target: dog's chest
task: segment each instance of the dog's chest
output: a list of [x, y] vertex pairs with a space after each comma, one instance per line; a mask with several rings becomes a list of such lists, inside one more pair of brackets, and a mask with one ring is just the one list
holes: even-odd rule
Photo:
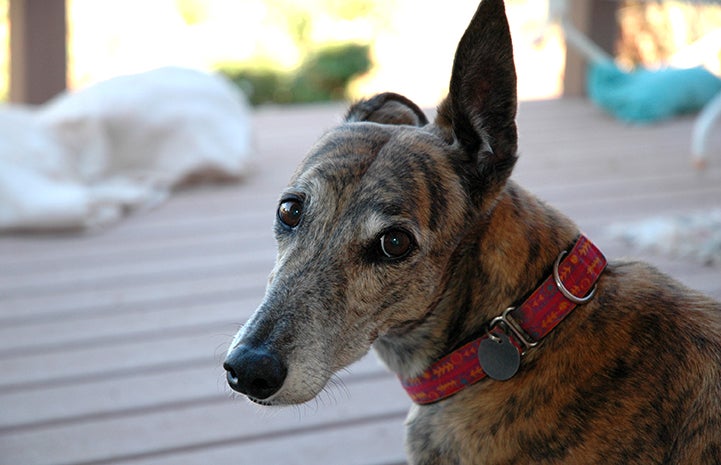
[[535, 398], [529, 393], [519, 392], [509, 397], [505, 388], [496, 391], [478, 386], [489, 394], [481, 397], [471, 389], [441, 403], [424, 406], [413, 405], [407, 419], [407, 446], [411, 464], [471, 464], [487, 465], [511, 463], [518, 458], [518, 449], [519, 435], [523, 435], [525, 430], [532, 434], [533, 427], [526, 429], [536, 420], [535, 413], [529, 410], [523, 412], [519, 411], [533, 404]]

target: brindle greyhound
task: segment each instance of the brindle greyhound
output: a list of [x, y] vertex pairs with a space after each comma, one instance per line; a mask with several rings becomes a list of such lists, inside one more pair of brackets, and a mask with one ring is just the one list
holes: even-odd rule
[[225, 364], [231, 388], [266, 406], [302, 403], [318, 395], [334, 372], [361, 358], [372, 345], [382, 360], [398, 375], [414, 402], [407, 421], [407, 450], [412, 464], [721, 464], [721, 304], [687, 288], [643, 263], [609, 262], [573, 222], [508, 179], [517, 158], [516, 83], [511, 41], [502, 0], [483, 0], [456, 51], [449, 94], [431, 125], [417, 105], [397, 94], [384, 93], [350, 107], [345, 123], [325, 134], [311, 150], [280, 197], [275, 227], [279, 253], [262, 303], [231, 344]]

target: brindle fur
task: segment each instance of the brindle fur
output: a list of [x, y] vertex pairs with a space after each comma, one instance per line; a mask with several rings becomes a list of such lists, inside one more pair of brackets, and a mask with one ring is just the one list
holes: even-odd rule
[[[320, 392], [334, 372], [361, 358], [372, 345], [389, 368], [402, 377], [414, 376], [457, 345], [482, 334], [488, 321], [529, 294], [548, 273], [559, 251], [570, 248], [580, 231], [574, 223], [508, 179], [517, 156], [515, 75], [510, 36], [502, 1], [484, 0], [458, 46], [448, 97], [431, 125], [415, 104], [397, 94], [382, 94], [352, 106], [344, 123], [321, 138], [295, 173], [281, 200], [293, 196], [303, 201], [302, 221], [292, 230], [276, 222], [278, 255], [263, 303], [235, 338], [228, 355], [257, 346], [278, 354], [288, 373], [278, 392], [257, 402], [276, 405], [306, 402]], [[412, 407], [407, 422], [407, 448], [411, 464], [721, 464], [721, 305], [641, 263], [612, 261], [599, 281], [595, 299], [579, 307], [537, 347], [528, 351], [516, 376], [505, 382], [484, 380], [439, 403]], [[402, 228], [413, 236], [416, 246], [403, 259], [387, 260], [379, 253], [378, 238], [390, 228]]]

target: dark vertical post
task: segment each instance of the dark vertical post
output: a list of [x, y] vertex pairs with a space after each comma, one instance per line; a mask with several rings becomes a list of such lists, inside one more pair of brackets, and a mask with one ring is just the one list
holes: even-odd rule
[[46, 101], [65, 89], [67, 84], [66, 57], [66, 0], [10, 0], [9, 8], [10, 30], [10, 102], [38, 104]]
[[[579, 31], [587, 36], [601, 48], [611, 55], [615, 55], [616, 42], [618, 35], [618, 28], [617, 13], [619, 0], [567, 0], [569, 19]], [[585, 86], [587, 61], [575, 50], [568, 46], [566, 56], [566, 62], [564, 78], [564, 96], [586, 96]]]

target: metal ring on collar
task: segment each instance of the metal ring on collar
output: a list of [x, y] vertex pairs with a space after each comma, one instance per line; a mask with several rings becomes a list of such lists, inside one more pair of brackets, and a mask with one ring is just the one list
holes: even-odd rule
[[563, 295], [565, 297], [572, 302], [578, 305], [586, 303], [592, 299], [595, 294], [597, 286], [595, 285], [585, 297], [578, 297], [572, 294], [565, 286], [561, 280], [559, 274], [558, 268], [562, 258], [566, 253], [566, 251], [561, 251], [556, 260], [553, 267], [553, 275], [555, 283], [558, 289]]

